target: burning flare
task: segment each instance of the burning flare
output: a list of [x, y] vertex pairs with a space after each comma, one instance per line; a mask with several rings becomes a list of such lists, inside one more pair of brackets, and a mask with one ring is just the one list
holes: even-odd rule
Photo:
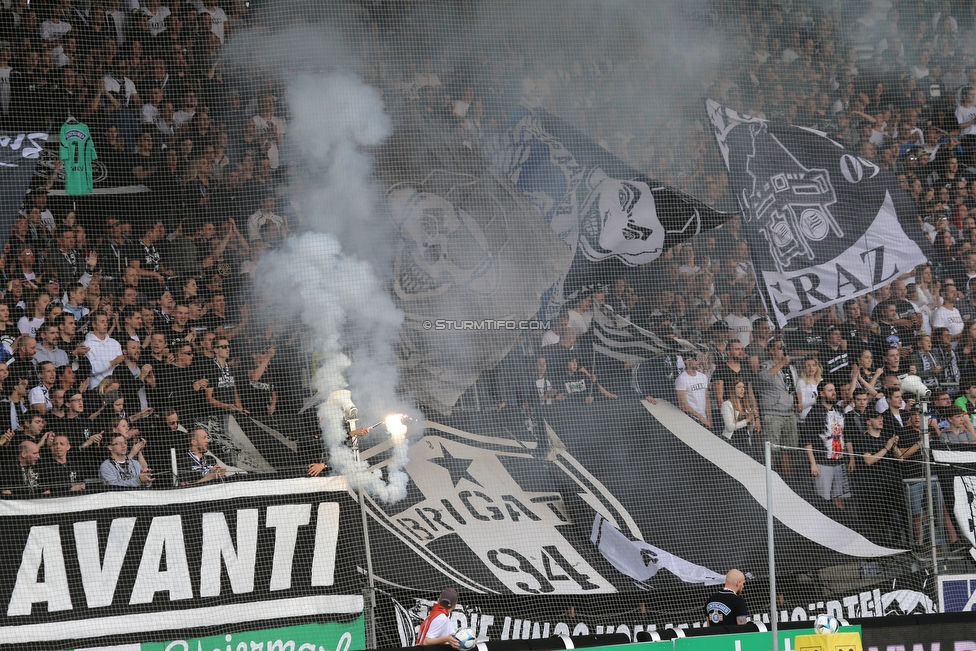
[[397, 442], [402, 441], [407, 431], [407, 426], [403, 423], [403, 419], [407, 418], [406, 414], [399, 413], [397, 414], [391, 414], [385, 418], [384, 423], [392, 438]]

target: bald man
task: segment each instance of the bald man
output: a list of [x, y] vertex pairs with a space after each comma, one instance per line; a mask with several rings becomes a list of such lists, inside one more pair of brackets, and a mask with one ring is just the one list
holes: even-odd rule
[[708, 599], [705, 606], [706, 615], [705, 626], [740, 625], [747, 623], [748, 617], [748, 610], [745, 600], [740, 594], [744, 586], [745, 580], [744, 574], [736, 569], [731, 569], [727, 573], [724, 586], [720, 591], [711, 595]]
[[13, 495], [21, 497], [50, 492], [42, 489], [38, 462], [40, 458], [40, 449], [36, 442], [27, 440], [20, 443], [17, 457], [8, 463], [0, 479], [0, 492], [4, 495]]

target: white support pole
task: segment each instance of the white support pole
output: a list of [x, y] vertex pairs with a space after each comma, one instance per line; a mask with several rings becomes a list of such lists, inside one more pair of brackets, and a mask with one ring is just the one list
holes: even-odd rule
[[769, 583], [769, 609], [770, 615], [772, 651], [778, 651], [778, 618], [776, 596], [775, 563], [773, 521], [773, 497], [772, 482], [773, 478], [772, 463], [772, 453], [770, 441], [765, 441], [766, 497], [767, 509], [766, 519], [767, 529], [768, 569]]

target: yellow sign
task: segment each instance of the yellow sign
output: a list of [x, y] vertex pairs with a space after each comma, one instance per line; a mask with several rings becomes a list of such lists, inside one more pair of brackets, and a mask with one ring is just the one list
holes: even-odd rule
[[795, 651], [862, 651], [860, 634], [856, 632], [839, 632], [830, 634], [797, 635], [794, 639]]

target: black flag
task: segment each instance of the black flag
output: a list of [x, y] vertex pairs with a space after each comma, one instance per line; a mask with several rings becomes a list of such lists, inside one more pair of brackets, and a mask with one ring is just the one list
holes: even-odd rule
[[730, 173], [730, 183], [743, 210], [743, 220], [760, 283], [770, 308], [782, 326], [789, 319], [873, 291], [927, 261], [928, 241], [917, 222], [917, 209], [892, 174], [816, 130], [774, 123], [739, 114], [710, 100], [707, 108], [723, 158]]
[[648, 177], [628, 165], [563, 120], [540, 109], [523, 109], [503, 132], [486, 140], [483, 147], [494, 165], [502, 170], [522, 191], [573, 254], [573, 261], [559, 280], [543, 297], [542, 315], [553, 318], [567, 298], [582, 286], [604, 282], [630, 267], [652, 261], [680, 242], [724, 223], [729, 217], [684, 193]]

